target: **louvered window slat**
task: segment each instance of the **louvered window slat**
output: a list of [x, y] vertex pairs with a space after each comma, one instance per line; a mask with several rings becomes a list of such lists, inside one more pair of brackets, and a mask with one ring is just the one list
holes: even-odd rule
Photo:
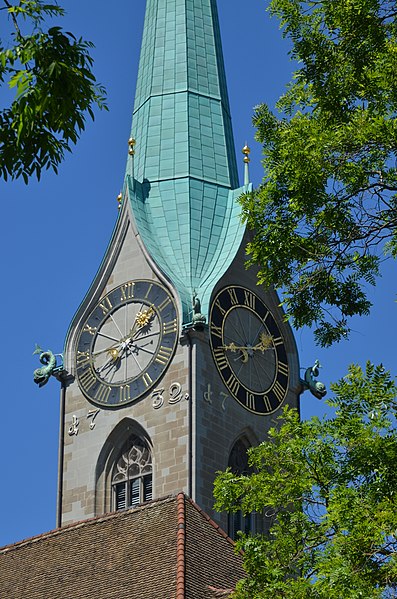
[[143, 501], [148, 501], [152, 500], [152, 475], [149, 475], [144, 477], [143, 482]]
[[126, 508], [126, 487], [125, 483], [119, 483], [114, 486], [115, 494], [115, 506], [116, 510], [121, 510]]
[[132, 507], [138, 505], [140, 502], [140, 479], [138, 478], [131, 481], [130, 482], [130, 498], [129, 505]]

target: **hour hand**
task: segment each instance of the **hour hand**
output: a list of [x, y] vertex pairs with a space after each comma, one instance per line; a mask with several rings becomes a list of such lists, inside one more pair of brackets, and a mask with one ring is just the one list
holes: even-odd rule
[[[95, 360], [96, 357], [105, 353], [115, 356], [116, 354], [119, 350], [121, 343], [119, 341], [102, 350], [93, 353], [92, 356]], [[116, 358], [117, 360], [117, 355]]]
[[248, 347], [246, 346], [240, 346], [236, 345], [233, 341], [229, 344], [224, 346], [220, 346], [225, 350], [229, 350], [233, 353], [237, 352], [241, 352], [241, 356], [239, 356], [235, 359], [241, 359], [242, 362], [245, 363], [248, 361]]
[[97, 372], [100, 373], [106, 369], [110, 368], [112, 366], [117, 363], [121, 355], [121, 354], [118, 349], [114, 348], [111, 348], [108, 352], [109, 357], [108, 358], [98, 369], [97, 367]]

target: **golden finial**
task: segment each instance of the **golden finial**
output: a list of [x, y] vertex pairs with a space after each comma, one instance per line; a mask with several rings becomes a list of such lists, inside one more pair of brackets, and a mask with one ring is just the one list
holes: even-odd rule
[[136, 142], [137, 141], [133, 138], [131, 138], [128, 140], [129, 150], [129, 155], [133, 156], [135, 153], [135, 149], [134, 149]]
[[117, 197], [118, 207], [119, 211], [121, 207], [122, 197], [122, 193], [120, 192]]
[[248, 185], [249, 183], [249, 164], [250, 160], [249, 155], [251, 151], [247, 144], [247, 142], [242, 150], [243, 155], [244, 153], [244, 159], [243, 159], [245, 164], [244, 171], [244, 185]]
[[245, 163], [249, 163], [250, 161], [249, 155], [251, 151], [247, 144], [247, 142], [242, 150], [243, 155], [244, 153], [244, 161]]

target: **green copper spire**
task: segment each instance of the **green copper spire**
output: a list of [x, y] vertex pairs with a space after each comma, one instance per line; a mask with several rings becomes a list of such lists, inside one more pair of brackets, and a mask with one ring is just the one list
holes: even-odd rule
[[151, 256], [179, 290], [184, 309], [184, 323], [191, 322], [191, 298], [194, 292], [201, 298], [202, 311], [206, 313], [212, 289], [232, 261], [241, 243], [244, 230], [239, 218], [239, 207], [235, 200], [247, 187], [238, 189], [238, 179], [216, 4], [216, 0], [147, 0], [145, 21], [131, 135], [136, 140], [135, 155], [128, 161], [126, 184], [138, 230]]

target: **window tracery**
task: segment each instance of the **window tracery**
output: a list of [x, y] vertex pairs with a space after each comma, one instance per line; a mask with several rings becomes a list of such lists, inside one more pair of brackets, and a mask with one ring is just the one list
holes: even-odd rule
[[135, 506], [145, 501], [150, 501], [152, 497], [152, 455], [149, 447], [145, 441], [134, 434], [124, 445], [121, 454], [114, 466], [112, 477], [113, 506], [115, 510], [120, 510]]

